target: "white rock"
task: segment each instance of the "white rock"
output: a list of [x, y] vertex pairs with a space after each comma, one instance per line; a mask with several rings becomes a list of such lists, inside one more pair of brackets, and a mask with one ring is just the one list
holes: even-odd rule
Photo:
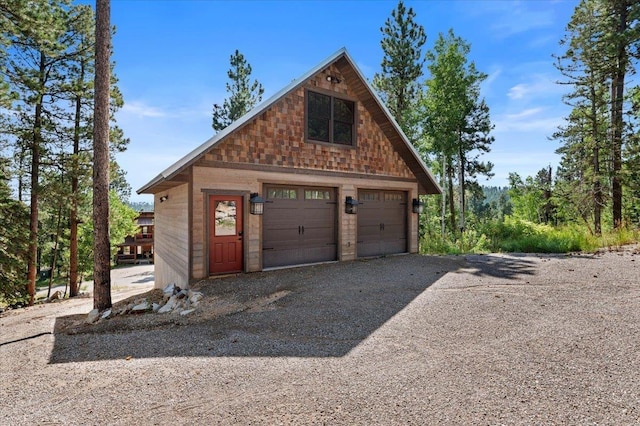
[[176, 290], [177, 286], [173, 283], [169, 283], [163, 290], [163, 297], [165, 301], [167, 300], [176, 293]]
[[106, 319], [110, 317], [112, 312], [112, 309], [106, 309], [108, 310], [104, 311], [100, 317], [100, 319]]
[[195, 305], [196, 304], [203, 298], [203, 294], [199, 292], [190, 292], [189, 301], [190, 303]]
[[150, 306], [147, 300], [145, 300], [140, 303], [136, 305], [131, 308], [131, 313], [140, 313], [148, 310]]
[[175, 296], [171, 296], [164, 306], [161, 307], [158, 311], [158, 313], [167, 313], [172, 311], [176, 305], [177, 299], [178, 298], [174, 295]]
[[154, 313], [159, 311], [158, 310], [161, 308], [161, 305], [157, 303], [154, 302], [152, 305], [152, 310]]
[[188, 309], [186, 310], [182, 310], [180, 313], [181, 316], [185, 316], [195, 311], [195, 309]]
[[89, 324], [93, 323], [98, 320], [99, 315], [99, 311], [98, 309], [94, 309], [89, 312], [85, 321], [85, 322]]

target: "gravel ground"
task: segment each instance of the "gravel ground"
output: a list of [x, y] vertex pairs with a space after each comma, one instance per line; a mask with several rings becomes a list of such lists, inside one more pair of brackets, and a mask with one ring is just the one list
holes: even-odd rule
[[148, 314], [115, 318], [87, 328], [79, 323], [92, 304], [91, 299], [79, 299], [8, 312], [0, 316], [0, 421], [1, 425], [52, 424], [297, 424], [480, 424], [561, 424], [640, 425], [640, 253], [635, 246], [620, 251], [568, 256], [492, 255], [441, 257], [410, 255], [306, 267], [216, 279], [194, 286], [206, 295], [195, 313], [189, 316]]

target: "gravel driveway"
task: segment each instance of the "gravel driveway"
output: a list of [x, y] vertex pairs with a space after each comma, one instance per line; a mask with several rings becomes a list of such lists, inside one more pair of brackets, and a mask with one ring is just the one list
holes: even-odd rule
[[446, 424], [583, 424], [632, 425], [640, 422], [640, 258], [636, 246], [623, 251], [569, 256], [481, 255], [450, 257], [409, 255], [250, 274], [213, 280], [195, 286], [206, 295], [197, 311], [189, 317], [149, 315], [124, 318], [72, 334], [65, 327], [77, 313], [89, 311], [91, 299], [79, 299], [5, 313], [0, 320], [0, 424], [268, 424]]

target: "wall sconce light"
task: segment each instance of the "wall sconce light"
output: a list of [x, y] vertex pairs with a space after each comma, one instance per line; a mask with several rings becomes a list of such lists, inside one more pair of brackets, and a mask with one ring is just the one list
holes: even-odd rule
[[329, 75], [327, 75], [326, 78], [327, 81], [333, 84], [338, 84], [342, 81], [340, 79], [335, 76]]
[[251, 193], [249, 202], [250, 204], [250, 213], [253, 215], [263, 215], [264, 209], [264, 204], [265, 202], [263, 198], [258, 195], [258, 193]]
[[421, 214], [424, 210], [424, 202], [423, 202], [418, 199], [413, 199], [412, 202], [412, 209], [413, 213]]
[[159, 199], [159, 200], [161, 203], [165, 201], [169, 198], [168, 195], [163, 195], [165, 196], [161, 196]]
[[345, 202], [345, 213], [350, 214], [356, 214], [357, 212], [358, 201], [352, 197], [351, 196], [347, 196]]

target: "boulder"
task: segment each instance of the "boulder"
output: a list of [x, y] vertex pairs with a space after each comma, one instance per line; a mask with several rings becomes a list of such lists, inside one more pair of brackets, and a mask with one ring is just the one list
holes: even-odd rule
[[108, 309], [101, 314], [103, 315], [100, 315], [100, 319], [105, 319], [110, 318], [110, 317], [112, 313], [112, 309]]
[[199, 292], [195, 292], [189, 291], [189, 301], [192, 305], [196, 305], [203, 297], [203, 294]]
[[85, 321], [86, 323], [91, 324], [97, 321], [100, 314], [98, 309], [94, 309], [89, 312]]
[[172, 296], [178, 291], [179, 291], [179, 287], [177, 287], [175, 283], [169, 283], [163, 290], [163, 297], [165, 301], [167, 300]]
[[150, 306], [147, 300], [145, 300], [140, 303], [132, 307], [130, 313], [131, 313], [133, 314], [147, 312], [145, 311], [149, 310]]
[[177, 303], [177, 298], [175, 295], [170, 297], [167, 301], [164, 306], [163, 306], [156, 312], [161, 313], [167, 313], [172, 311], [176, 305]]

